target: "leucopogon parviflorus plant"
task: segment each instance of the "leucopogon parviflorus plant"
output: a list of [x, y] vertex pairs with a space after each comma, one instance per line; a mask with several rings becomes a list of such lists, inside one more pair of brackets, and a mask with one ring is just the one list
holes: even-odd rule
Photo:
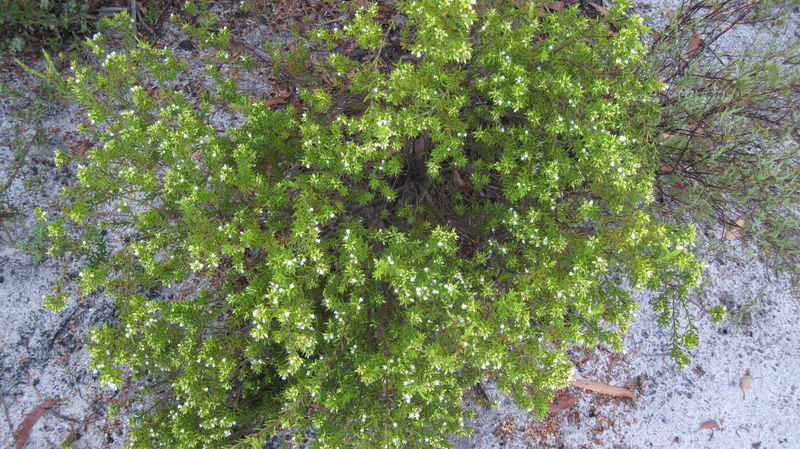
[[[462, 404], [465, 391], [488, 377], [525, 408], [544, 413], [555, 389], [566, 387], [574, 377], [566, 350], [607, 344], [621, 351], [623, 336], [637, 306], [626, 286], [656, 290], [661, 324], [673, 327], [673, 354], [680, 365], [698, 337], [681, 318], [688, 293], [699, 284], [701, 265], [692, 257], [693, 228], [661, 223], [651, 211], [658, 160], [650, 131], [660, 116], [654, 94], [664, 85], [647, 71], [641, 34], [647, 29], [623, 0], [603, 14], [591, 14], [576, 7], [550, 8], [543, 2], [478, 2], [466, 0], [398, 0], [378, 8], [374, 2], [353, 2], [346, 26], [311, 31], [309, 40], [329, 51], [324, 61], [316, 62], [295, 100], [282, 107], [248, 96], [220, 66], [258, 63], [225, 50], [231, 43], [230, 32], [205, 19], [183, 24], [201, 43], [220, 49], [207, 71], [218, 87], [196, 99], [172, 87], [187, 65], [174, 54], [128, 36], [126, 51], [108, 51], [102, 32], [85, 43], [97, 62], [74, 62], [71, 74], [62, 77], [52, 66], [44, 74], [88, 111], [81, 128], [97, 142], [85, 155], [58, 151], [57, 164], [76, 170], [78, 180], [61, 193], [61, 210], [45, 215], [53, 253], [82, 262], [78, 285], [84, 295], [99, 290], [116, 299], [117, 321], [91, 331], [92, 367], [113, 387], [135, 378], [148, 385], [152, 403], [133, 420], [129, 445], [134, 448], [181, 448], [260, 447], [278, 428], [293, 428], [315, 448], [448, 448], [449, 435], [465, 435], [471, 414]], [[46, 301], [51, 309], [61, 309], [73, 295], [64, 281]], [[221, 107], [240, 115], [240, 124], [221, 128], [214, 118]], [[364, 51], [337, 52], [344, 41]], [[203, 14], [197, 5], [188, 3], [187, 13]], [[124, 29], [125, 15], [110, 21]]]

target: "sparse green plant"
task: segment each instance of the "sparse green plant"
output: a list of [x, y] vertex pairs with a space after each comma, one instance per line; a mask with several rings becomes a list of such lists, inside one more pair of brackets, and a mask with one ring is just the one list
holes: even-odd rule
[[[668, 86], [659, 98], [663, 107], [657, 142], [661, 165], [658, 170], [657, 192], [669, 219], [680, 221], [690, 218], [700, 225], [718, 229], [720, 242], [743, 241], [757, 249], [757, 254], [775, 270], [789, 273], [796, 280], [800, 274], [800, 218], [797, 207], [800, 192], [800, 40], [782, 38], [783, 14], [800, 5], [799, 1], [781, 2], [758, 0], [743, 2], [722, 0], [709, 9], [701, 2], [686, 2], [674, 11], [670, 23], [655, 37], [649, 58], [655, 70]], [[743, 24], [768, 23], [750, 37], [750, 42], [737, 54], [720, 53], [716, 45]]]
[[0, 0], [0, 52], [8, 52], [13, 54], [22, 52], [26, 45], [34, 43], [54, 48], [75, 31], [86, 31], [88, 27], [86, 2], [75, 0]]
[[10, 244], [12, 240], [9, 230], [13, 224], [12, 222], [16, 220], [18, 216], [18, 212], [14, 208], [10, 206], [5, 198], [5, 186], [0, 186], [0, 212], [0, 244]]
[[734, 308], [728, 312], [727, 316], [732, 323], [736, 325], [737, 329], [740, 331], [748, 329], [753, 323], [753, 314], [764, 308], [766, 297], [764, 293], [764, 289], [750, 299], [744, 304]]
[[[46, 109], [58, 96], [50, 82], [44, 80], [28, 93], [13, 89], [6, 85], [0, 85], [0, 95], [5, 95], [17, 104], [12, 110], [11, 117], [15, 131], [9, 144], [10, 148], [9, 157], [0, 157], [3, 181], [0, 185], [0, 224], [3, 228], [4, 235], [0, 240], [5, 244], [16, 245], [33, 256], [38, 264], [45, 259], [39, 248], [48, 244], [40, 236], [32, 235], [23, 240], [11, 232], [11, 228], [17, 228], [22, 218], [20, 211], [15, 208], [9, 200], [9, 192], [13, 183], [19, 179], [29, 161], [29, 157], [32, 147], [38, 147], [44, 144], [46, 139], [46, 132], [42, 125], [42, 121], [46, 113]], [[35, 175], [30, 175], [21, 180], [25, 191], [30, 191], [41, 186], [40, 179]]]
[[39, 264], [43, 262], [47, 258], [47, 254], [50, 247], [50, 243], [48, 237], [48, 228], [46, 222], [42, 221], [37, 221], [33, 229], [27, 237], [17, 242], [17, 248], [31, 257], [34, 263]]
[[718, 324], [725, 320], [727, 316], [727, 310], [725, 305], [717, 305], [709, 309], [708, 312], [713, 321]]

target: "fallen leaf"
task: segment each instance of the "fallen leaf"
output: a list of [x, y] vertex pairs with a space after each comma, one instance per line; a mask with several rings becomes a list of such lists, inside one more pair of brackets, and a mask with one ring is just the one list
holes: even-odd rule
[[596, 3], [592, 2], [587, 2], [595, 9], [605, 18], [608, 14], [608, 10], [602, 6]]
[[87, 140], [83, 140], [68, 146], [74, 155], [81, 156], [85, 155], [90, 149], [92, 145], [91, 141]]
[[562, 1], [556, 1], [548, 4], [547, 7], [552, 10], [558, 11], [564, 9], [565, 5], [566, 4]]
[[724, 238], [727, 242], [735, 239], [740, 236], [740, 231], [743, 227], [745, 223], [745, 219], [738, 219], [732, 227], [725, 232]]
[[743, 399], [746, 399], [746, 394], [750, 387], [751, 381], [752, 380], [751, 373], [749, 369], [746, 369], [745, 374], [740, 381], [740, 387], [743, 393]]
[[269, 98], [264, 100], [265, 104], [269, 106], [273, 106], [287, 103], [288, 102], [284, 99], [278, 98]]
[[687, 56], [691, 58], [696, 55], [700, 47], [702, 41], [700, 33], [694, 33], [691, 38], [689, 45], [687, 49]]
[[336, 80], [336, 78], [332, 75], [328, 73], [323, 73], [322, 72], [321, 77], [327, 84], [331, 85], [335, 84]]
[[463, 187], [466, 185], [459, 173], [458, 170], [453, 170], [453, 182], [459, 187]]
[[580, 380], [572, 381], [572, 385], [576, 387], [593, 391], [604, 394], [621, 397], [626, 397], [635, 400], [637, 399], [636, 394], [625, 388], [612, 386], [604, 383], [592, 381]]
[[569, 396], [562, 398], [557, 401], [548, 405], [548, 413], [552, 415], [556, 414], [566, 409], [571, 407], [577, 403], [578, 399], [579, 398]]
[[710, 429], [717, 429], [722, 430], [722, 429], [719, 424], [716, 420], [710, 420], [703, 422], [700, 426], [695, 432], [697, 432], [701, 430]]
[[102, 1], [103, 0], [90, 0], [87, 4], [87, 12], [91, 13], [95, 11], [100, 5]]
[[47, 410], [61, 400], [47, 400], [37, 406], [30, 412], [26, 415], [17, 431], [14, 433], [15, 441], [15, 449], [22, 449], [25, 445], [28, 439], [30, 431], [36, 423]]
[[675, 170], [673, 165], [663, 165], [665, 166], [661, 166], [659, 170], [662, 173], [669, 173]]

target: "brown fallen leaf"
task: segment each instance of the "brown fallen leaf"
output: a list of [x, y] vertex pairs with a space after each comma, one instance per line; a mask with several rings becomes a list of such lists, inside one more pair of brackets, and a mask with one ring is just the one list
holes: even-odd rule
[[555, 402], [549, 404], [548, 409], [548, 414], [554, 415], [566, 409], [571, 407], [577, 403], [578, 399], [577, 397], [568, 396], [562, 398]]
[[745, 374], [740, 381], [740, 387], [743, 393], [743, 399], [746, 399], [746, 394], [750, 387], [751, 382], [752, 378], [751, 373], [749, 369], [746, 369]]
[[605, 18], [608, 14], [608, 10], [602, 6], [596, 3], [589, 1], [591, 2], [587, 2]]
[[604, 383], [592, 381], [580, 380], [572, 381], [572, 385], [576, 387], [593, 391], [604, 394], [621, 397], [626, 397], [636, 401], [637, 398], [636, 394], [625, 388], [612, 386]]
[[565, 6], [565, 2], [561, 1], [557, 1], [546, 4], [548, 8], [556, 11], [563, 10]]
[[745, 223], [745, 219], [738, 219], [732, 227], [725, 232], [724, 238], [727, 242], [735, 239], [740, 236], [740, 231], [743, 227]]
[[703, 422], [700, 426], [695, 432], [697, 432], [701, 430], [710, 429], [714, 429], [723, 430], [720, 426], [718, 422], [715, 420], [710, 420]]
[[40, 404], [27, 414], [14, 435], [15, 439], [15, 449], [22, 449], [25, 445], [28, 439], [31, 430], [36, 423], [46, 411], [61, 400], [57, 399], [58, 400], [48, 400]]
[[82, 140], [82, 141], [69, 145], [68, 146], [72, 153], [78, 156], [82, 156], [86, 154], [90, 150], [92, 145], [91, 141], [87, 140]]
[[659, 170], [662, 173], [669, 173], [675, 170], [673, 165], [663, 165], [665, 166], [661, 166]]
[[102, 2], [102, 0], [89, 0], [87, 4], [87, 12], [92, 13], [99, 7]]
[[689, 45], [687, 49], [687, 56], [691, 58], [696, 55], [700, 47], [702, 41], [700, 33], [694, 33], [691, 38]]
[[463, 187], [466, 185], [459, 173], [458, 170], [453, 170], [453, 174], [452, 176], [454, 184], [458, 186], [459, 187]]
[[268, 106], [272, 106], [284, 104], [288, 101], [285, 100], [280, 98], [269, 98], [264, 100], [264, 103]]

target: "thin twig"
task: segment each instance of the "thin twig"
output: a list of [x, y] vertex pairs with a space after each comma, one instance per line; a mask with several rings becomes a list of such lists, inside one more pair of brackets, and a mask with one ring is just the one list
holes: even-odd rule
[[63, 420], [66, 421], [78, 424], [85, 424], [82, 420], [64, 415], [54, 410], [50, 409], [45, 412], [47, 413], [58, 418]]
[[5, 418], [10, 430], [10, 435], [14, 435], [15, 434], [15, 430], [10, 418], [9, 412], [5, 401], [5, 392], [2, 392], [2, 394], [0, 394], [0, 403], [2, 403]]
[[132, 21], [132, 27], [134, 35], [138, 34], [137, 33], [137, 9], [136, 0], [130, 0], [130, 10]]

